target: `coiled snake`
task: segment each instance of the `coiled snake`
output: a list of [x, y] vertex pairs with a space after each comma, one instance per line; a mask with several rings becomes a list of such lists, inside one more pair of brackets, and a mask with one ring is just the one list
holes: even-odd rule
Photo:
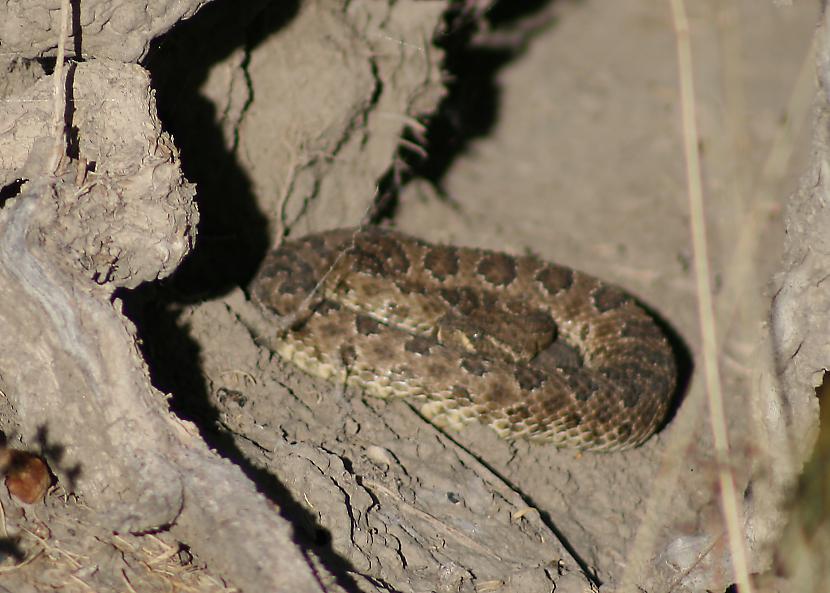
[[336, 229], [287, 242], [267, 256], [251, 288], [254, 301], [292, 324], [275, 340], [277, 353], [311, 374], [360, 386], [373, 395], [385, 398], [403, 396], [421, 403], [421, 413], [437, 425], [456, 428], [472, 421], [485, 422], [506, 438], [522, 437], [585, 450], [618, 450], [638, 445], [651, 436], [665, 416], [675, 384], [675, 363], [668, 341], [653, 320], [624, 291], [582, 273], [529, 256], [515, 256], [493, 251], [432, 244], [387, 229]]

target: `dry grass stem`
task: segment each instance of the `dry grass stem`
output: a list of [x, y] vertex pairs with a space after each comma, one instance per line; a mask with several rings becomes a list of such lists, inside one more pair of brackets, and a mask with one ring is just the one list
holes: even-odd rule
[[70, 7], [70, 0], [61, 0], [60, 13], [61, 22], [56, 57], [55, 69], [53, 74], [54, 80], [53, 130], [54, 136], [54, 144], [49, 173], [56, 174], [65, 153], [66, 139], [64, 117], [65, 105], [64, 65], [66, 40], [68, 33], [68, 26]]
[[718, 363], [718, 345], [716, 335], [703, 202], [703, 196], [699, 150], [699, 137], [696, 120], [696, 104], [694, 90], [692, 57], [688, 23], [684, 0], [672, 0], [671, 5], [677, 48], [684, 144], [695, 276], [703, 355], [703, 368], [709, 407], [709, 416], [718, 462], [718, 477], [721, 490], [721, 502], [736, 581], [741, 593], [752, 593], [743, 535], [743, 527], [734, 477], [729, 464], [729, 445]]

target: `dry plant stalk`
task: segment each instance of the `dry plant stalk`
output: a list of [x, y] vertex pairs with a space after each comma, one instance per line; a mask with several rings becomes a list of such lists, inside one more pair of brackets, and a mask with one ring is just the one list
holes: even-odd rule
[[699, 154], [699, 136], [697, 126], [692, 59], [687, 16], [684, 0], [672, 0], [671, 5], [677, 45], [686, 168], [699, 318], [702, 338], [703, 362], [709, 408], [709, 415], [719, 467], [718, 476], [721, 488], [721, 501], [737, 584], [742, 593], [752, 593], [743, 535], [743, 527], [734, 477], [730, 465], [729, 441], [726, 426], [718, 360], [718, 351], [705, 224], [701, 172]]

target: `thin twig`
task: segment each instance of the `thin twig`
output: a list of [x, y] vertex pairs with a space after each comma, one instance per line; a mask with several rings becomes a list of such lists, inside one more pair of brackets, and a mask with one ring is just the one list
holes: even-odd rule
[[8, 531], [5, 512], [4, 507], [1, 500], [0, 502], [0, 537], [4, 538], [8, 538]]
[[52, 123], [54, 139], [53, 153], [48, 173], [56, 175], [65, 153], [66, 143], [66, 138], [64, 117], [65, 111], [65, 100], [64, 67], [66, 38], [68, 34], [68, 27], [70, 4], [70, 0], [61, 0], [60, 17], [60, 31], [57, 50], [55, 68], [53, 74], [54, 89], [53, 94], [53, 118]]
[[721, 492], [721, 502], [736, 581], [741, 593], [752, 593], [741, 526], [742, 522], [734, 478], [729, 461], [729, 445], [718, 363], [718, 347], [715, 328], [703, 202], [703, 197], [700, 162], [698, 148], [699, 144], [693, 78], [692, 57], [687, 16], [684, 0], [671, 0], [677, 48], [685, 157], [696, 285], [703, 354], [703, 364], [709, 407], [709, 415], [718, 465], [718, 476]]
[[77, 570], [83, 566], [77, 559], [86, 559], [82, 555], [73, 553], [58, 546], [50, 544], [46, 539], [38, 535], [32, 531], [24, 527], [20, 529], [38, 541], [43, 549], [60, 555], [66, 558], [69, 563], [72, 564], [74, 569]]

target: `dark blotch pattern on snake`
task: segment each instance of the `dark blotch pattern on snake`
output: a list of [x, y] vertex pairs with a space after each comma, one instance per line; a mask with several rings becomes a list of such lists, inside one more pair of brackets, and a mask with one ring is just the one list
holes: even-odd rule
[[436, 425], [456, 428], [474, 420], [486, 423], [507, 439], [519, 437], [587, 450], [618, 450], [638, 445], [651, 436], [663, 420], [675, 386], [675, 362], [668, 341], [653, 320], [623, 291], [582, 273], [529, 256], [514, 256], [487, 250], [435, 245], [387, 229], [336, 229], [287, 242], [269, 254], [252, 286], [253, 301], [292, 324], [275, 341], [276, 352], [311, 374], [356, 385], [379, 397], [408, 397], [420, 403], [422, 413]]

